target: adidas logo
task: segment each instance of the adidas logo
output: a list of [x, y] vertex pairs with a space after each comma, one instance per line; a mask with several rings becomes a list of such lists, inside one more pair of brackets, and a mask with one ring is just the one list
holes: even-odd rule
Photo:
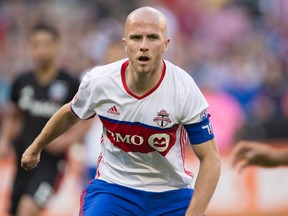
[[117, 109], [115, 105], [113, 106], [107, 110], [108, 113], [116, 115], [120, 115], [120, 114]]

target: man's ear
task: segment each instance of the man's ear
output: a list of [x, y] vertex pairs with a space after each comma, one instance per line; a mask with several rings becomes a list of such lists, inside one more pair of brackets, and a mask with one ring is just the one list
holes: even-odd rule
[[168, 46], [170, 42], [170, 38], [167, 38], [164, 44], [165, 48], [164, 46], [164, 51], [165, 53], [168, 49]]
[[124, 46], [125, 52], [127, 53], [126, 39], [124, 36], [122, 39]]

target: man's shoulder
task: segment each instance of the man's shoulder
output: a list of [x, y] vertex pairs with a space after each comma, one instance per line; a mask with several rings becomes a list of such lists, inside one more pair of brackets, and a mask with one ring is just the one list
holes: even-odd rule
[[171, 77], [172, 80], [186, 83], [193, 82], [194, 82], [192, 76], [191, 78], [190, 74], [185, 71], [185, 70], [178, 66], [174, 64], [167, 60], [164, 60], [166, 67], [166, 71], [169, 77]]
[[29, 70], [24, 71], [19, 72], [14, 76], [13, 80], [14, 84], [16, 82], [29, 82], [33, 79], [35, 78], [33, 78], [34, 74], [33, 76], [33, 71]]
[[188, 75], [186, 74], [188, 74], [184, 69], [177, 65], [167, 60], [164, 60], [166, 66], [166, 70], [169, 71], [171, 71], [175, 73]]
[[115, 74], [116, 73], [120, 74], [122, 66], [128, 59], [121, 59], [121, 60], [111, 63], [103, 65], [97, 66], [93, 68], [89, 71], [91, 77], [108, 77]]

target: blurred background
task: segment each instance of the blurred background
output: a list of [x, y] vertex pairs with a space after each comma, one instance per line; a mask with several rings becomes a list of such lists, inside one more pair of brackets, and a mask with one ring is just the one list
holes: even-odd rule
[[[36, 22], [43, 21], [54, 24], [60, 31], [62, 44], [59, 62], [75, 76], [80, 77], [81, 73], [90, 67], [111, 62], [124, 56], [122, 44], [123, 26], [126, 16], [134, 9], [141, 6], [152, 6], [163, 12], [168, 18], [168, 31], [171, 42], [165, 58], [186, 70], [196, 81], [210, 104], [211, 119], [223, 161], [222, 175], [217, 189], [207, 212], [208, 216], [251, 216], [288, 216], [288, 171], [286, 167], [272, 169], [250, 168], [240, 174], [230, 166], [229, 156], [234, 145], [239, 139], [260, 140], [276, 146], [288, 146], [288, 1], [284, 0], [153, 0], [145, 1], [133, 0], [0, 0], [0, 124], [7, 106], [11, 80], [22, 71], [31, 67], [32, 63], [27, 46], [28, 31]], [[69, 164], [60, 189], [50, 203], [48, 209], [43, 212], [43, 216], [65, 216], [78, 215], [80, 193], [85, 184], [82, 177], [85, 160], [84, 145], [75, 144], [69, 152]], [[13, 159], [0, 160], [0, 215], [5, 215], [13, 170]], [[189, 148], [187, 154], [187, 166], [197, 173], [197, 161]]]

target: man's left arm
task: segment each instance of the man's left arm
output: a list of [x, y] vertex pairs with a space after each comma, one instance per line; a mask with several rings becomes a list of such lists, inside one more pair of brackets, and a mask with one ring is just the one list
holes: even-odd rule
[[198, 145], [192, 145], [193, 151], [200, 161], [199, 172], [195, 184], [194, 193], [188, 209], [185, 216], [203, 216], [217, 185], [220, 175], [221, 168], [220, 155], [214, 138]]
[[90, 120], [81, 121], [75, 125], [69, 130], [59, 137], [57, 138], [49, 144], [46, 148], [47, 151], [52, 154], [57, 155], [64, 153], [74, 144], [77, 143], [82, 143], [85, 136], [88, 131], [92, 125], [93, 123], [93, 119], [88, 119]]

